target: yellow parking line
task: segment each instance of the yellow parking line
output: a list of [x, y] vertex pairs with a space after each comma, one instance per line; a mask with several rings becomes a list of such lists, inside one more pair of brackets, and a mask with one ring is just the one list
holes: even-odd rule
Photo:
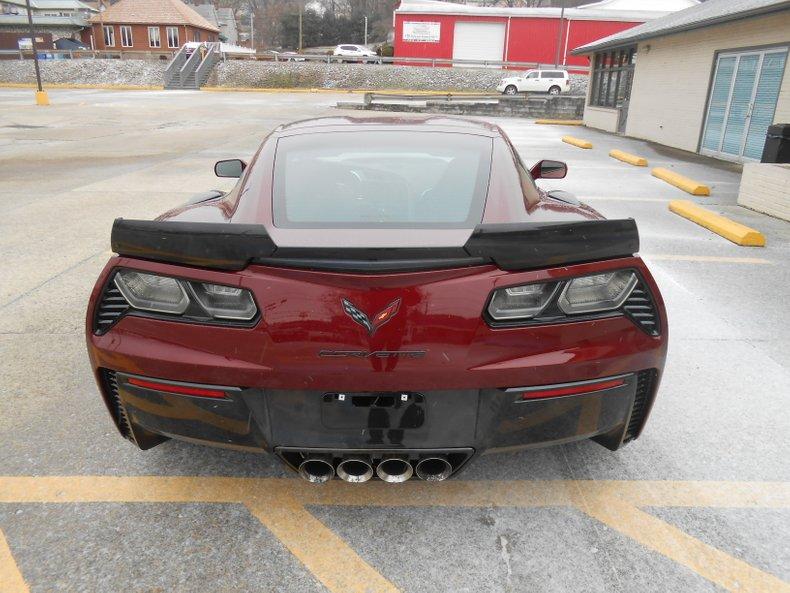
[[717, 263], [749, 264], [764, 265], [771, 265], [775, 262], [762, 258], [742, 257], [714, 256], [688, 255], [658, 254], [642, 254], [643, 258], [651, 259], [657, 261], [683, 261], [694, 262]]
[[29, 593], [29, 588], [17, 566], [2, 530], [0, 530], [0, 593]]
[[397, 593], [399, 589], [367, 563], [344, 541], [304, 508], [303, 504], [291, 496], [283, 496], [273, 501], [268, 499], [246, 504], [251, 513], [260, 520], [327, 589], [334, 593]]
[[752, 246], [761, 247], [765, 246], [765, 237], [761, 232], [714, 213], [700, 206], [689, 200], [674, 200], [669, 203], [669, 210], [719, 235], [740, 246]]
[[677, 481], [653, 480], [640, 480], [630, 481], [606, 480], [592, 482], [593, 486], [585, 486], [586, 491], [593, 490], [598, 497], [616, 497], [638, 507], [649, 506], [704, 508], [790, 508], [790, 483], [786, 482]]
[[692, 570], [701, 576], [733, 593], [790, 593], [790, 586], [779, 578], [762, 571], [699, 540], [677, 528], [641, 510], [618, 498], [589, 497], [579, 505], [584, 512], [626, 536]]
[[657, 167], [652, 170], [651, 174], [656, 177], [690, 194], [698, 196], [710, 196], [710, 188], [706, 185], [665, 168]]
[[587, 480], [531, 480], [481, 481], [457, 480], [435, 483], [414, 480], [395, 486], [377, 481], [360, 486], [336, 480], [320, 487], [292, 478], [269, 478], [166, 476], [0, 476], [0, 503], [151, 502], [190, 502], [247, 503], [286, 495], [294, 497], [306, 504], [327, 505], [404, 506], [461, 506], [534, 507], [575, 505], [577, 489], [622, 499], [637, 506], [673, 506], [706, 507], [714, 506], [790, 508], [790, 482], [667, 481]]
[[[790, 593], [789, 584], [713, 547], [637, 508], [643, 506], [790, 508], [790, 483], [776, 482], [564, 480], [532, 481], [451, 481], [438, 484], [414, 481], [394, 486], [377, 481], [361, 486], [337, 481], [318, 487], [296, 479], [213, 477], [117, 477], [111, 476], [25, 477], [0, 477], [0, 502], [20, 503], [119, 502], [210, 502], [243, 503], [332, 593], [369, 591], [391, 593], [399, 589], [363, 560], [350, 546], [305, 509], [305, 505], [408, 507], [454, 506], [459, 507], [514, 507], [573, 506], [640, 543], [691, 569], [721, 587], [739, 593]], [[4, 539], [0, 544], [0, 576], [4, 582], [18, 582], [22, 578]]]
[[562, 142], [584, 149], [593, 149], [593, 144], [589, 141], [585, 140], [566, 135], [561, 138]]

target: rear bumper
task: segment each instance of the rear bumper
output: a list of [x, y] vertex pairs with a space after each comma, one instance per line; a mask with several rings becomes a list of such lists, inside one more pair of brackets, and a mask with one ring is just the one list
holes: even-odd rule
[[[369, 276], [251, 266], [239, 272], [214, 271], [115, 257], [100, 276], [87, 312], [87, 347], [105, 402], [121, 433], [145, 450], [171, 437], [213, 445], [279, 453], [285, 448], [343, 451], [441, 450], [462, 449], [478, 454], [554, 444], [591, 438], [612, 449], [639, 435], [651, 405], [666, 356], [666, 314], [656, 285], [638, 257], [513, 273], [486, 266], [412, 273]], [[627, 309], [606, 315], [519, 326], [489, 324], [483, 312], [492, 289], [624, 268], [636, 270], [654, 301], [653, 322], [660, 331], [652, 332]], [[94, 331], [93, 322], [102, 310], [103, 292], [116, 268], [126, 266], [167, 275], [248, 288], [254, 294], [262, 314], [253, 326], [237, 327], [176, 321], [128, 313], [115, 320], [108, 331]], [[347, 297], [366, 312], [378, 311], [397, 298], [403, 301], [402, 311], [373, 336], [344, 312], [341, 303]], [[522, 402], [522, 391], [622, 377], [622, 385]], [[139, 380], [179, 383], [221, 392], [222, 399], [181, 395], [141, 385]], [[386, 406], [347, 405], [366, 393], [399, 398], [405, 392], [407, 401]], [[346, 405], [325, 401], [342, 392]]]
[[137, 376], [101, 369], [100, 383], [106, 402], [121, 433], [145, 450], [171, 437], [213, 445], [270, 452], [283, 448], [343, 451], [357, 450], [374, 451], [469, 449], [478, 454], [563, 443], [592, 437], [611, 450], [638, 436], [653, 401], [659, 377], [653, 369], [616, 376], [619, 385], [582, 394], [526, 400], [522, 389], [478, 389], [372, 394], [224, 387], [211, 386], [224, 392], [224, 399], [175, 394], [133, 384]]

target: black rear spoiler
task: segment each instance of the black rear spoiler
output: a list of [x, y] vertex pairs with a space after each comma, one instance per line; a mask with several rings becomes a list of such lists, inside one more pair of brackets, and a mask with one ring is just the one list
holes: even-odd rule
[[116, 219], [113, 226], [111, 243], [113, 251], [123, 256], [223, 270], [240, 270], [252, 263], [281, 267], [344, 272], [374, 273], [442, 269], [495, 263], [502, 270], [514, 271], [573, 264], [631, 256], [639, 250], [638, 230], [634, 219], [584, 221], [568, 223], [479, 224], [464, 245], [456, 247], [400, 248], [309, 248], [277, 247], [263, 225], [134, 220]]

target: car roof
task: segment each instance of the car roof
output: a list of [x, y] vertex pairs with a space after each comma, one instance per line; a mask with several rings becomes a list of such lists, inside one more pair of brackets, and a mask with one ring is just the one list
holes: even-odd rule
[[504, 135], [498, 126], [479, 120], [441, 116], [406, 117], [400, 116], [383, 116], [371, 117], [338, 116], [308, 119], [281, 125], [275, 130], [275, 134], [284, 136], [292, 133], [336, 131], [348, 132], [377, 130], [430, 131], [437, 131], [483, 135], [491, 137], [500, 137]]

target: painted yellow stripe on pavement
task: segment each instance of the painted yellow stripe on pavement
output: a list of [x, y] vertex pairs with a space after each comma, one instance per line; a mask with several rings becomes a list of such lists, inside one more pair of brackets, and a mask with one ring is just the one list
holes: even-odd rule
[[664, 168], [658, 167], [652, 170], [651, 174], [656, 177], [690, 194], [698, 196], [710, 196], [710, 188], [706, 185], [687, 177]]
[[658, 254], [642, 254], [643, 258], [659, 261], [684, 261], [693, 262], [716, 263], [748, 264], [761, 265], [771, 265], [775, 262], [761, 258], [741, 257], [686, 255]]
[[677, 528], [641, 510], [618, 498], [588, 497], [578, 505], [584, 512], [626, 536], [692, 570], [703, 577], [733, 593], [790, 593], [790, 585], [772, 575], [762, 571], [699, 540]]
[[[452, 481], [438, 484], [412, 481], [395, 487], [378, 481], [362, 487], [338, 481], [319, 487], [294, 479], [215, 477], [119, 477], [107, 476], [23, 477], [0, 477], [0, 502], [38, 502], [57, 503], [80, 502], [212, 502], [243, 503], [331, 592], [394, 593], [398, 588], [369, 565], [341, 539], [308, 512], [304, 505], [515, 507], [574, 506], [642, 544], [695, 571], [724, 588], [741, 593], [788, 593], [788, 585], [779, 579], [706, 544], [655, 517], [639, 510], [636, 506], [790, 508], [790, 482], [638, 481], [556, 480], [542, 481]], [[0, 578], [16, 583], [21, 577], [5, 540], [0, 547]]]
[[661, 481], [540, 480], [484, 481], [455, 480], [438, 483], [410, 481], [396, 487], [382, 482], [369, 482], [363, 487], [336, 480], [319, 487], [297, 479], [269, 478], [166, 476], [46, 476], [42, 477], [0, 476], [0, 503], [149, 502], [210, 502], [243, 503], [286, 495], [296, 497], [305, 504], [330, 505], [403, 506], [491, 506], [514, 507], [566, 506], [575, 504], [575, 492], [578, 488], [617, 497], [637, 505], [705, 507], [713, 506], [790, 508], [790, 482]]
[[593, 144], [589, 141], [585, 140], [566, 135], [562, 137], [562, 142], [584, 149], [593, 149]]
[[[107, 84], [91, 84], [69, 83], [44, 83], [45, 89], [78, 89], [111, 90], [164, 90], [164, 86], [148, 85]], [[0, 83], [0, 88], [38, 88], [36, 83]]]
[[535, 124], [550, 125], [558, 125], [579, 126], [583, 126], [584, 124], [583, 120], [573, 120], [551, 119], [539, 119], [535, 120]]
[[647, 159], [636, 155], [615, 149], [614, 149], [609, 152], [609, 156], [618, 160], [625, 162], [634, 166], [646, 167], [648, 163]]
[[678, 481], [646, 480], [624, 481], [610, 480], [612, 481], [595, 481], [592, 487], [586, 486], [585, 490], [591, 490], [599, 497], [617, 497], [637, 507], [652, 506], [670, 507], [735, 508], [790, 508], [790, 482], [741, 482], [719, 481]]
[[332, 593], [396, 593], [400, 590], [362, 559], [347, 543], [306, 510], [301, 502], [290, 496], [283, 496], [275, 500], [267, 499], [247, 504], [249, 511], [280, 540], [299, 561]]
[[669, 210], [725, 238], [738, 245], [761, 247], [765, 246], [765, 237], [761, 232], [714, 213], [688, 200], [674, 200], [669, 203]]
[[14, 559], [2, 530], [0, 530], [0, 593], [29, 593], [29, 588], [22, 575]]

